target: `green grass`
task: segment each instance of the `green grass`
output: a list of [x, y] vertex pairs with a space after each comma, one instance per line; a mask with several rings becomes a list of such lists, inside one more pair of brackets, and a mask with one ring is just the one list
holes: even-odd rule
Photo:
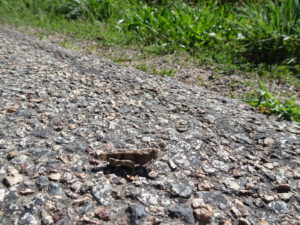
[[[300, 0], [246, 0], [242, 1], [226, 0], [199, 1], [179, 0], [153, 0], [149, 1], [127, 0], [120, 1], [116, 0], [0, 0], [0, 22], [32, 27], [41, 28], [40, 39], [48, 32], [58, 32], [82, 41], [87, 39], [96, 41], [101, 45], [129, 46], [142, 49], [148, 53], [161, 55], [179, 52], [187, 52], [201, 63], [219, 65], [222, 70], [229, 73], [236, 71], [249, 71], [258, 74], [260, 78], [269, 79], [278, 79], [284, 82], [290, 82], [299, 87], [300, 73]], [[174, 71], [168, 68], [161, 71], [152, 70], [157, 74], [173, 76]], [[71, 47], [67, 41], [62, 43], [67, 47]], [[271, 107], [270, 104], [263, 107]]]
[[295, 104], [295, 100], [292, 98], [290, 98], [286, 100], [279, 100], [280, 96], [274, 97], [271, 92], [267, 90], [266, 85], [265, 83], [261, 82], [259, 82], [259, 89], [248, 94], [245, 100], [244, 101], [249, 104], [256, 108], [260, 112], [265, 114], [270, 115], [274, 114], [279, 116], [279, 118], [289, 120], [293, 120], [299, 122], [300, 122], [300, 106]]
[[300, 60], [300, 0], [283, 0], [247, 1], [237, 4], [224, 3], [220, 5], [220, 1], [202, 1], [198, 3], [178, 0], [172, 1], [165, 0], [157, 1], [147, 1], [153, 3], [148, 5], [145, 1], [129, 0], [120, 1], [114, 0], [0, 0], [2, 20], [9, 20], [29, 25], [67, 32], [79, 37], [96, 38], [110, 44], [130, 44], [137, 43], [144, 46], [154, 46], [162, 54], [172, 52], [179, 49], [183, 49], [199, 57], [202, 61], [242, 65], [248, 62], [254, 67], [262, 63], [268, 65], [283, 65], [298, 75]]

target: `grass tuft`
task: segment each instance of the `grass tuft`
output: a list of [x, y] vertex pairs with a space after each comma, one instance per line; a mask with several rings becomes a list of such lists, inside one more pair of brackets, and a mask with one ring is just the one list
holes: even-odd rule
[[280, 119], [290, 120], [294, 120], [295, 121], [300, 122], [300, 106], [296, 104], [294, 99], [292, 98], [286, 99], [288, 100], [281, 101], [279, 97], [275, 97], [268, 91], [265, 83], [261, 82], [259, 82], [259, 90], [258, 90], [253, 93], [249, 93], [244, 101], [254, 107], [260, 112], [265, 114], [270, 115], [274, 114], [279, 116]]

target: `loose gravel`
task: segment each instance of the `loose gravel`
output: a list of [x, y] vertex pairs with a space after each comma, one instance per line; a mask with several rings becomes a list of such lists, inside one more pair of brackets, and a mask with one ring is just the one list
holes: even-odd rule
[[[117, 224], [210, 224], [237, 225], [300, 224], [300, 125], [294, 122], [280, 121], [258, 114], [250, 107], [240, 102], [228, 99], [210, 91], [182, 83], [170, 77], [150, 76], [140, 71], [124, 67], [95, 56], [88, 56], [53, 45], [5, 28], [0, 29], [0, 225], [30, 225]], [[159, 149], [158, 158], [144, 167], [132, 168], [111, 165], [92, 156], [91, 152], [113, 152], [149, 149]]]

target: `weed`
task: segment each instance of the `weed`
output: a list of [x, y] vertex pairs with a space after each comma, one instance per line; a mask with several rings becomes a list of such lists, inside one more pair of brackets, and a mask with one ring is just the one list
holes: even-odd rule
[[265, 83], [261, 82], [259, 82], [259, 90], [253, 93], [253, 92], [248, 94], [248, 95], [244, 101], [249, 104], [258, 109], [259, 112], [269, 115], [274, 114], [278, 115], [280, 119], [294, 120], [298, 122], [300, 122], [300, 106], [296, 104], [294, 99], [292, 98], [287, 99], [283, 101], [279, 100], [279, 97], [275, 97], [267, 90], [266, 85]]
[[149, 68], [147, 64], [146, 63], [143, 63], [139, 64], [135, 66], [136, 68], [136, 69], [146, 72], [148, 72]]
[[171, 76], [172, 77], [173, 76], [175, 71], [173, 70], [175, 69], [170, 68], [172, 69], [164, 69], [166, 68], [163, 69], [157, 73], [160, 75], [165, 76]]

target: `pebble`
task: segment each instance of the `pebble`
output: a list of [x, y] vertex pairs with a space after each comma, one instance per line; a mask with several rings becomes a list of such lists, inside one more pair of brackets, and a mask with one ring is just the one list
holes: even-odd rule
[[48, 193], [51, 195], [61, 195], [63, 194], [63, 190], [60, 185], [60, 184], [52, 182], [50, 182], [48, 186]]
[[22, 154], [20, 151], [12, 150], [14, 151], [9, 152], [7, 156], [7, 159], [10, 160], [19, 155]]
[[83, 184], [81, 183], [83, 182], [77, 181], [73, 183], [70, 187], [71, 190], [77, 193], [79, 193], [79, 191], [80, 191]]
[[141, 205], [137, 205], [138, 204], [134, 205], [130, 205], [129, 208], [128, 208], [131, 214], [131, 220], [132, 224], [137, 225], [143, 224], [143, 221], [147, 218], [148, 214], [145, 210], [143, 206]]
[[167, 161], [169, 166], [171, 169], [173, 171], [177, 169], [177, 166], [172, 159], [171, 159]]
[[291, 199], [294, 195], [294, 193], [283, 193], [279, 194], [280, 199], [284, 201], [287, 201]]
[[180, 207], [168, 208], [167, 211], [169, 215], [169, 216], [179, 218], [186, 223], [190, 224], [194, 224], [195, 222], [195, 220], [193, 214], [193, 210], [188, 206], [182, 206], [184, 207]]
[[228, 172], [229, 168], [228, 165], [223, 162], [216, 160], [215, 159], [212, 163], [213, 167], [219, 170], [226, 172]]
[[41, 213], [41, 220], [43, 225], [50, 225], [54, 223], [52, 216], [49, 214], [44, 210], [42, 210]]
[[232, 204], [230, 200], [224, 195], [219, 192], [213, 191], [203, 191], [199, 192], [196, 192], [195, 196], [198, 197], [202, 197], [205, 203], [207, 203], [213, 206], [216, 206], [223, 210], [231, 206]]
[[271, 195], [265, 195], [264, 194], [263, 199], [268, 202], [275, 200], [275, 197]]
[[3, 215], [1, 216], [0, 217], [0, 225], [13, 225], [13, 222], [8, 218], [4, 215]]
[[264, 140], [264, 144], [267, 145], [271, 145], [275, 143], [275, 140], [271, 138], [265, 138]]
[[213, 115], [207, 114], [209, 115], [206, 115], [203, 117], [204, 121], [208, 123], [213, 124], [216, 119]]
[[192, 207], [195, 208], [193, 209], [198, 208], [204, 205], [205, 204], [203, 199], [201, 198], [194, 198], [192, 201]]
[[37, 129], [33, 131], [32, 130], [32, 135], [36, 136], [37, 137], [45, 139], [49, 137], [51, 133], [51, 130], [49, 129]]
[[37, 225], [39, 224], [34, 216], [29, 213], [24, 213], [24, 214], [20, 216], [18, 223], [18, 225]]
[[192, 189], [189, 185], [185, 183], [176, 182], [172, 182], [170, 183], [171, 187], [171, 190], [173, 195], [175, 196], [179, 196], [184, 198], [188, 198], [190, 197], [192, 193]]
[[40, 190], [43, 189], [48, 186], [50, 182], [49, 182], [48, 178], [44, 176], [41, 176], [37, 178], [35, 182], [36, 184]]
[[209, 223], [212, 218], [214, 214], [213, 208], [211, 206], [207, 205], [203, 206], [205, 207], [198, 208], [194, 210], [194, 214], [196, 218], [197, 222], [198, 220], [200, 224], [205, 224]]
[[269, 222], [265, 220], [260, 220], [258, 224], [259, 225], [269, 225]]
[[269, 208], [275, 212], [276, 213], [286, 213], [288, 212], [288, 208], [285, 202], [281, 201], [274, 201], [268, 204]]
[[140, 202], [146, 205], [157, 205], [159, 204], [159, 200], [160, 200], [157, 196], [148, 192], [141, 192], [141, 193], [137, 198]]
[[232, 180], [227, 179], [227, 180], [224, 181], [224, 183], [227, 187], [236, 191], [238, 191], [240, 189], [240, 185], [234, 181]]
[[61, 179], [62, 175], [61, 173], [53, 173], [48, 176], [49, 180], [55, 181], [59, 181]]
[[23, 181], [23, 177], [14, 167], [10, 166], [7, 169], [8, 173], [8, 177], [7, 175], [3, 180], [3, 183], [9, 187], [10, 187], [14, 186]]
[[6, 190], [4, 189], [0, 189], [0, 202], [3, 202], [4, 200]]
[[98, 206], [95, 210], [94, 212], [95, 216], [101, 220], [106, 221], [107, 221], [111, 220], [111, 216], [109, 212], [108, 208], [102, 206]]
[[28, 156], [24, 155], [25, 154], [21, 154], [19, 155], [18, 155], [14, 157], [11, 159], [11, 163], [15, 164], [16, 165], [24, 164], [24, 163], [28, 161]]
[[251, 222], [246, 219], [244, 218], [239, 218], [238, 220], [238, 224], [241, 225], [253, 225], [250, 223]]
[[98, 184], [92, 188], [92, 192], [93, 196], [100, 205], [108, 206], [110, 204], [111, 200], [111, 187], [109, 183], [101, 183], [99, 184]]

